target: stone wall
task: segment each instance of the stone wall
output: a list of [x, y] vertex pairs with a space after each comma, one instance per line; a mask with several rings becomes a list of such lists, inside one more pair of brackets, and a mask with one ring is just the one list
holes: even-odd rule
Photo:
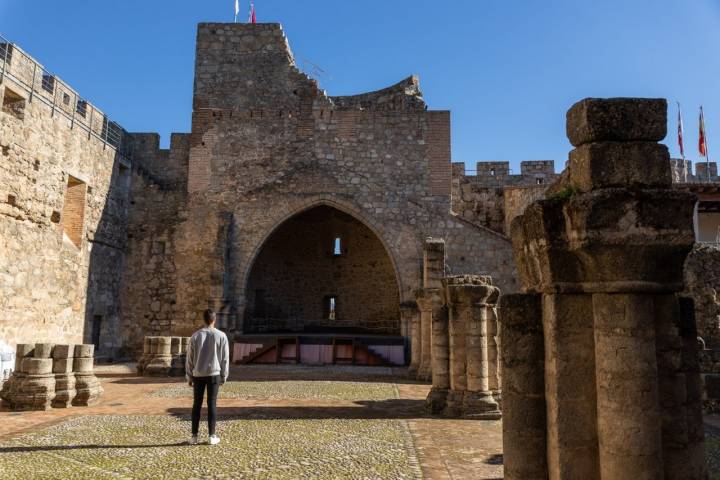
[[[129, 159], [114, 148], [118, 138], [109, 139], [109, 128], [115, 127], [100, 111], [87, 102], [76, 111], [80, 97], [58, 79], [47, 74], [44, 81], [41, 74], [45, 69], [15, 46], [11, 62], [0, 79], [0, 98], [4, 102], [0, 114], [0, 319], [0, 339], [13, 346], [19, 343], [50, 342], [79, 343], [92, 341], [93, 318], [100, 329], [100, 353], [110, 352], [117, 338], [114, 334], [118, 321], [119, 274], [123, 265], [129, 189]], [[72, 192], [77, 193], [77, 203], [71, 202]]]

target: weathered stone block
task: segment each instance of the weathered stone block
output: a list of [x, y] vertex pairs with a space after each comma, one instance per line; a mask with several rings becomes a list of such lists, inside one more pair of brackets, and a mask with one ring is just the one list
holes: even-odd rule
[[570, 152], [569, 159], [570, 184], [574, 188], [584, 192], [596, 189], [616, 187], [642, 188], [662, 188], [671, 186], [670, 154], [665, 145], [649, 142], [603, 142], [585, 144]]
[[72, 373], [73, 369], [74, 359], [72, 358], [59, 358], [54, 360], [53, 365], [53, 370], [52, 368], [53, 373], [58, 374], [63, 374]]
[[77, 394], [75, 387], [76, 385], [76, 381], [75, 376], [72, 374], [60, 374], [55, 376], [55, 397], [52, 402], [52, 408], [67, 408], [71, 406], [74, 399]]
[[52, 355], [53, 359], [65, 359], [72, 358], [74, 355], [75, 345], [55, 345]]
[[35, 358], [51, 358], [53, 350], [54, 344], [43, 343], [35, 344], [34, 355]]
[[567, 113], [566, 134], [572, 145], [576, 147], [590, 142], [621, 141], [644, 141], [657, 142], [665, 138], [667, 131], [667, 101], [663, 99], [631, 98], [586, 98], [572, 106]]
[[16, 352], [15, 369], [16, 372], [22, 372], [22, 362], [24, 358], [28, 357], [32, 357], [34, 353], [35, 344], [18, 344], [16, 348]]
[[44, 375], [52, 373], [53, 364], [53, 360], [49, 358], [24, 358], [22, 364], [22, 371], [29, 375]]
[[81, 345], [75, 345], [74, 357], [79, 358], [93, 358], [94, 354], [94, 344], [79, 344]]
[[96, 376], [91, 373], [75, 373], [76, 385], [75, 384], [76, 395], [72, 402], [72, 406], [89, 406], [97, 403], [103, 391], [103, 390]]
[[89, 373], [93, 372], [94, 366], [94, 358], [79, 358], [77, 357], [73, 359], [73, 371], [77, 373]]

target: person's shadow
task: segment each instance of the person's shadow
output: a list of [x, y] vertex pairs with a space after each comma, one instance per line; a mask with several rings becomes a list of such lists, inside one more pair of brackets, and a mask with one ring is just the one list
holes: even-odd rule
[[186, 440], [178, 443], [156, 444], [126, 445], [100, 445], [96, 444], [82, 445], [62, 445], [55, 446], [51, 445], [43, 446], [22, 446], [0, 447], [0, 454], [7, 453], [20, 453], [50, 451], [61, 451], [81, 449], [137, 449], [144, 448], [167, 447], [171, 447], [190, 446]]

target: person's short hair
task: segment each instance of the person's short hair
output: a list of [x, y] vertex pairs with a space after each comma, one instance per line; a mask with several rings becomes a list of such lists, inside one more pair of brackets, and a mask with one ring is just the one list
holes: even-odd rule
[[206, 309], [203, 313], [203, 319], [206, 324], [209, 325], [216, 319], [216, 313], [211, 309]]

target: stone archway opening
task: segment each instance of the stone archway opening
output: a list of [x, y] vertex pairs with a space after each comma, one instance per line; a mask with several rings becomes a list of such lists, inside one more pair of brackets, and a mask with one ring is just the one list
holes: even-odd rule
[[246, 304], [243, 333], [323, 333], [400, 335], [399, 302], [399, 287], [393, 263], [383, 243], [371, 229], [352, 215], [327, 205], [319, 205], [299, 213], [282, 223], [266, 240], [256, 257], [249, 274], [246, 287]]

